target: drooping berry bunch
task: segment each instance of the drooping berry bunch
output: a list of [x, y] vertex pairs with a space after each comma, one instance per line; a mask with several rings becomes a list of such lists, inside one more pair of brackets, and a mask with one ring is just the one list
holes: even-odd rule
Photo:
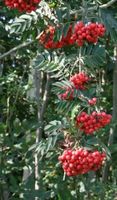
[[62, 38], [58, 41], [54, 41], [54, 37], [56, 29], [54, 28], [56, 27], [49, 26], [47, 30], [43, 32], [44, 33], [40, 36], [39, 40], [42, 45], [46, 48], [48, 49], [49, 48], [61, 48], [68, 45], [72, 45], [74, 42], [72, 38], [71, 39], [72, 33], [72, 26], [70, 26], [66, 36], [62, 35]]
[[83, 112], [79, 115], [76, 118], [76, 123], [79, 129], [83, 131], [85, 134], [89, 135], [93, 134], [93, 133], [101, 128], [105, 127], [106, 125], [110, 123], [112, 116], [109, 114], [104, 113], [106, 112], [97, 112], [95, 111], [90, 114], [90, 115], [85, 112]]
[[83, 46], [85, 42], [92, 43], [97, 43], [97, 42], [99, 38], [104, 36], [105, 32], [105, 28], [103, 24], [95, 23], [91, 23], [85, 24], [82, 22], [77, 22], [79, 23], [75, 24], [74, 31], [72, 39], [79, 45], [77, 46]]
[[105, 153], [101, 153], [97, 150], [93, 152], [87, 150], [82, 148], [80, 148], [75, 150], [69, 149], [64, 151], [62, 155], [58, 158], [60, 162], [62, 165], [62, 167], [67, 176], [75, 176], [80, 174], [84, 174], [90, 171], [95, 171], [99, 169], [102, 165], [106, 157], [106, 155]]
[[91, 23], [85, 24], [81, 21], [77, 23], [76, 23], [72, 31], [72, 26], [70, 25], [69, 29], [66, 36], [62, 35], [62, 37], [59, 41], [55, 42], [54, 40], [54, 36], [56, 29], [55, 27], [49, 26], [47, 30], [45, 31], [44, 32], [39, 39], [40, 43], [46, 48], [61, 48], [68, 45], [72, 45], [76, 43], [79, 46], [83, 46], [85, 42], [92, 43], [97, 43], [97, 42], [99, 38], [104, 36], [105, 30], [105, 28], [103, 24], [97, 23]]
[[37, 6], [40, 2], [42, 0], [5, 0], [5, 5], [10, 8], [12, 9], [16, 9], [21, 12], [29, 12], [30, 13], [32, 11], [36, 10]]
[[72, 100], [74, 97], [74, 89], [78, 90], [82, 90], [86, 89], [86, 85], [90, 79], [87, 74], [83, 73], [85, 72], [81, 72], [77, 74], [76, 74], [71, 77], [69, 81], [72, 83], [72, 88], [68, 87], [68, 89], [67, 87], [65, 93], [59, 95], [59, 97], [63, 100]]

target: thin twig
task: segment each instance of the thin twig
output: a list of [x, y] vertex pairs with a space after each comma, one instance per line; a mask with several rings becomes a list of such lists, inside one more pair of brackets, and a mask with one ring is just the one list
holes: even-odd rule
[[117, 2], [117, 0], [112, 0], [107, 3], [99, 6], [101, 8], [107, 8], [111, 6], [113, 4]]
[[[100, 5], [99, 8], [105, 9], [111, 6], [115, 3], [117, 2], [117, 0], [112, 0], [108, 2], [108, 3]], [[84, 8], [80, 8], [82, 9], [76, 10], [71, 11], [71, 14], [76, 14], [76, 13], [80, 14], [84, 12]], [[97, 9], [98, 7], [99, 6], [94, 6], [87, 9], [88, 13], [89, 12]]]
[[40, 37], [43, 33], [43, 31], [35, 38], [36, 39], [28, 42], [25, 42], [13, 48], [7, 52], [0, 56], [0, 60], [9, 55], [17, 51], [18, 50], [28, 46], [32, 44], [37, 40], [39, 40]]
[[17, 51], [18, 50], [28, 46], [35, 42], [35, 40], [27, 42], [25, 42], [21, 44], [16, 47], [13, 48], [7, 52], [0, 56], [0, 60], [9, 55]]

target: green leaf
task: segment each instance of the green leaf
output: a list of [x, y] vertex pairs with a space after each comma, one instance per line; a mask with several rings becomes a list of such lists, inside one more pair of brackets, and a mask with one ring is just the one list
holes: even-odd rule
[[116, 153], [117, 151], [117, 144], [111, 144], [113, 145], [109, 146], [109, 149], [111, 153]]
[[45, 72], [50, 73], [50, 76], [54, 78], [56, 77], [56, 78], [60, 77], [60, 74], [62, 77], [62, 74], [59, 73], [62, 72], [64, 66], [65, 58], [62, 56], [58, 57], [56, 53], [55, 52], [51, 52], [51, 53], [46, 50], [47, 51], [45, 51], [41, 54], [42, 53], [38, 53], [37, 57], [33, 60], [33, 67], [39, 70], [41, 70]]
[[97, 45], [92, 47], [90, 47], [90, 46], [86, 49], [85, 54], [83, 57], [84, 63], [90, 67], [96, 68], [95, 67], [103, 66], [104, 62], [105, 64], [106, 57], [105, 50], [104, 48]]
[[63, 31], [63, 26], [62, 25], [58, 28], [57, 26], [56, 29], [53, 40], [55, 42], [60, 41], [62, 39]]
[[100, 9], [100, 12], [102, 20], [106, 28], [107, 34], [110, 34], [112, 40], [115, 42], [117, 41], [117, 21], [114, 16], [114, 14], [116, 14], [113, 10], [107, 9]]
[[59, 103], [57, 104], [56, 111], [57, 109], [58, 113], [62, 113], [63, 114], [64, 112], [64, 116], [65, 116], [71, 113], [71, 112], [75, 105], [77, 105], [77, 102], [75, 101], [59, 101]]
[[63, 27], [63, 33], [64, 37], [66, 37], [70, 26], [70, 23], [66, 23]]
[[45, 126], [45, 132], [52, 132], [56, 130], [64, 128], [63, 127], [63, 123], [62, 125], [61, 121], [53, 120], [55, 121], [51, 121], [48, 125]]
[[56, 14], [59, 21], [59, 23], [63, 22], [61, 9], [57, 8], [59, 9], [56, 9]]

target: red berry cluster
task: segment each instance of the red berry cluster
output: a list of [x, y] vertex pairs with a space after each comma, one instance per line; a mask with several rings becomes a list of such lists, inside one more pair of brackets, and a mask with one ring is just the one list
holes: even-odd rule
[[79, 72], [81, 73], [76, 74], [70, 78], [70, 82], [72, 82], [75, 89], [82, 90], [84, 90], [86, 88], [85, 85], [90, 79], [84, 72]]
[[69, 81], [72, 83], [72, 88], [67, 88], [65, 93], [59, 95], [59, 97], [63, 100], [72, 100], [74, 97], [73, 92], [74, 94], [74, 89], [80, 90], [84, 90], [86, 87], [86, 83], [91, 79], [83, 72], [76, 74], [71, 77]]
[[99, 37], [103, 37], [105, 33], [105, 28], [103, 24], [96, 23], [92, 23], [84, 24], [83, 22], [79, 22], [75, 25], [74, 29], [74, 33], [72, 38], [78, 45], [79, 46], [83, 46], [85, 42], [92, 43], [97, 43]]
[[103, 24], [96, 23], [92, 23], [84, 24], [82, 21], [75, 24], [74, 29], [72, 32], [72, 26], [70, 25], [68, 32], [66, 36], [62, 36], [62, 37], [59, 41], [55, 42], [54, 39], [54, 35], [56, 30], [55, 27], [49, 26], [47, 30], [40, 36], [39, 40], [42, 45], [46, 48], [61, 48], [68, 45], [72, 45], [76, 43], [79, 46], [83, 46], [85, 42], [92, 43], [96, 43], [98, 40], [98, 38], [104, 36], [105, 30], [105, 28]]
[[16, 9], [21, 12], [29, 12], [30, 13], [32, 11], [36, 10], [37, 6], [40, 2], [42, 0], [5, 0], [5, 5], [12, 9]]
[[74, 90], [71, 88], [67, 88], [65, 92], [65, 93], [59, 95], [59, 98], [62, 100], [73, 100], [74, 98]]
[[93, 152], [85, 150], [86, 149], [80, 148], [75, 150], [69, 149], [64, 151], [62, 155], [58, 158], [60, 162], [62, 165], [62, 167], [67, 176], [75, 176], [80, 174], [84, 174], [90, 171], [95, 171], [99, 169], [100, 169], [101, 166], [106, 157], [105, 153], [101, 153], [98, 151], [97, 150]]
[[95, 105], [97, 102], [97, 98], [93, 97], [95, 98], [93, 98], [89, 100], [88, 99], [88, 104], [91, 105]]
[[72, 45], [74, 42], [72, 38], [71, 39], [72, 33], [72, 26], [70, 26], [66, 36], [63, 35], [61, 39], [58, 41], [54, 41], [54, 37], [56, 29], [54, 28], [56, 27], [49, 26], [47, 30], [40, 36], [39, 41], [44, 47], [48, 49], [49, 48], [61, 48], [68, 45]]
[[87, 134], [88, 135], [93, 134], [93, 133], [101, 128], [105, 127], [106, 125], [110, 123], [112, 116], [109, 114], [104, 113], [106, 112], [98, 112], [98, 113], [94, 111], [95, 112], [93, 112], [89, 115], [85, 112], [83, 112], [79, 115], [76, 117], [76, 121], [77, 125], [78, 126], [80, 130], [84, 131], [86, 135]]

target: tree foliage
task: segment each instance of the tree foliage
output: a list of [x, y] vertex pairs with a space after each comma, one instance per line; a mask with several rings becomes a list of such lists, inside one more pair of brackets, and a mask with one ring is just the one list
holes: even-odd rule
[[[117, 2], [103, 0], [97, 1], [76, 1], [57, 1], [59, 0], [42, 1], [36, 10], [29, 13], [21, 13], [13, 9], [11, 10], [5, 6], [4, 1], [0, 0], [0, 93], [1, 95], [0, 102], [0, 196], [1, 200], [34, 199], [46, 200], [47, 199], [56, 200], [89, 199], [94, 200], [103, 199], [107, 200], [112, 199], [116, 199], [117, 181], [117, 168], [116, 163], [117, 141], [116, 133], [117, 117], [117, 98], [116, 91], [117, 46]], [[58, 157], [74, 140], [76, 145], [83, 146], [89, 150], [98, 148], [104, 150], [107, 155], [107, 163], [97, 172], [92, 172], [74, 177], [69, 177], [65, 176], [58, 160]], [[55, 27], [54, 42], [61, 40], [62, 36], [66, 37], [70, 24], [73, 30], [75, 25], [78, 21], [83, 21], [84, 23], [93, 22], [103, 23], [106, 28], [105, 36], [99, 40], [96, 44], [91, 44], [87, 43], [83, 46], [71, 45], [56, 49], [45, 49], [39, 39], [41, 35], [50, 26]], [[75, 117], [83, 110], [90, 112], [94, 109], [87, 104], [87, 101], [95, 96], [99, 99], [95, 107], [96, 111], [103, 110], [113, 115], [111, 124], [100, 130], [99, 133], [92, 136], [84, 135], [76, 129], [75, 122]], [[73, 94], [74, 98], [73, 101], [61, 100], [60, 95], [66, 91], [66, 88], [72, 88], [73, 86], [69, 79], [73, 75], [84, 70], [91, 78], [90, 84], [87, 86], [87, 90], [74, 90]], [[37, 158], [38, 170], [38, 181], [36, 177], [35, 157]], [[39, 186], [38, 190], [34, 187], [37, 180]]]

